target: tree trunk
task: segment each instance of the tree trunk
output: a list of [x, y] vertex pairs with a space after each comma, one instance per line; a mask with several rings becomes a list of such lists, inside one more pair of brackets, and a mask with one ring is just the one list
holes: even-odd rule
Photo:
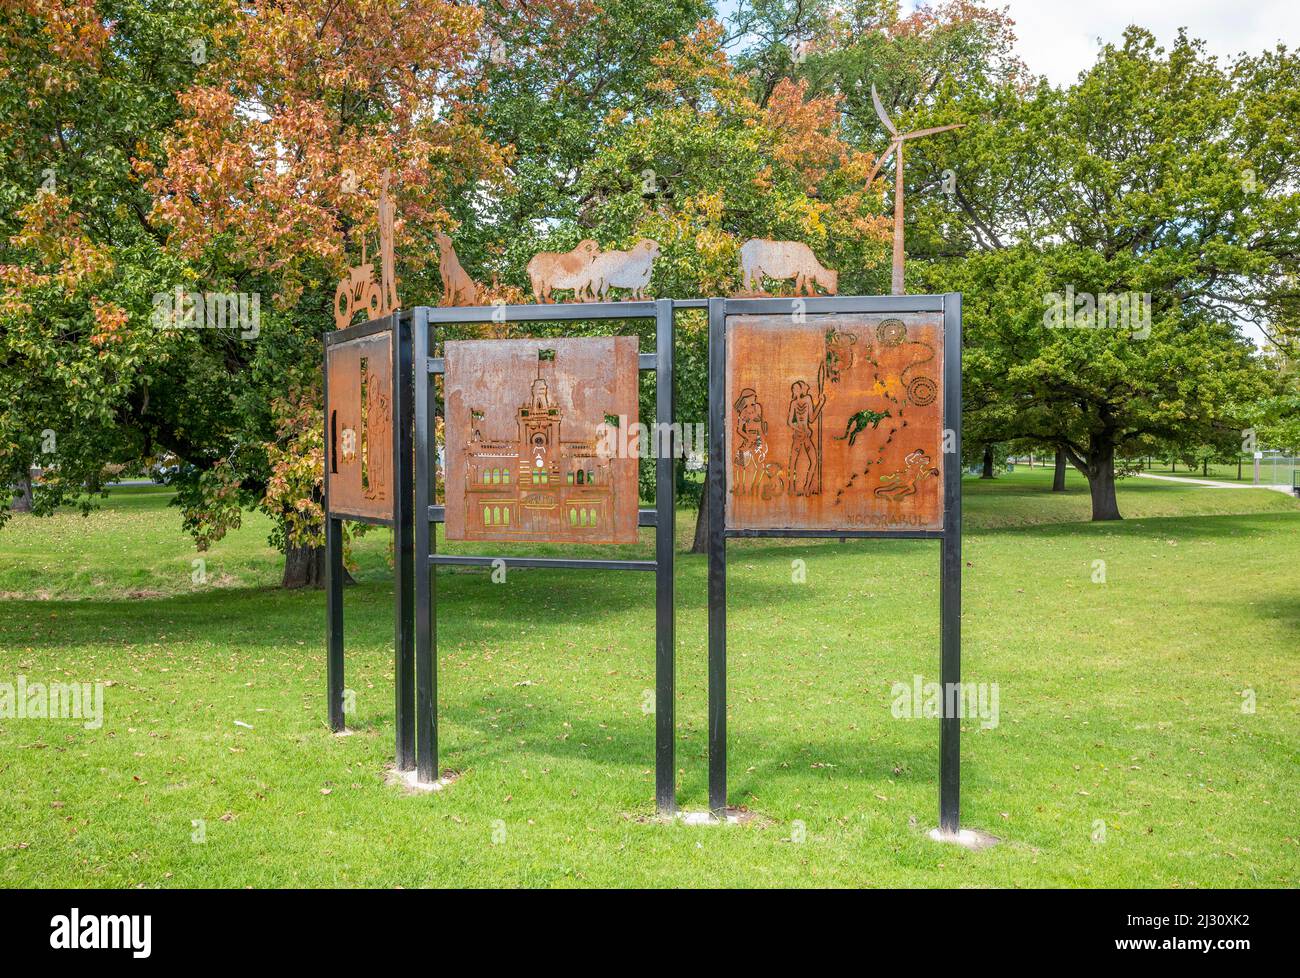
[[994, 479], [994, 456], [992, 444], [985, 444], [983, 451], [983, 467], [980, 479]]
[[1242, 464], [1242, 458], [1239, 454], [1238, 465], [1238, 470], [1237, 481], [1241, 481], [1243, 477]]
[[1089, 478], [1092, 507], [1092, 521], [1122, 520], [1118, 509], [1115, 488], [1113, 461], [1108, 461], [1099, 467], [1096, 473]]
[[281, 586], [288, 589], [307, 587], [323, 588], [325, 583], [326, 551], [323, 546], [299, 545], [289, 544], [286, 549], [284, 570]]
[[17, 480], [13, 487], [14, 493], [11, 506], [12, 511], [16, 513], [31, 513], [33, 505], [33, 498], [32, 481], [29, 473]]
[[1122, 520], [1118, 509], [1115, 487], [1114, 457], [1115, 453], [1115, 436], [1104, 433], [1094, 433], [1090, 438], [1086, 460], [1082, 458], [1072, 449], [1067, 449], [1066, 454], [1070, 462], [1088, 479], [1092, 506], [1092, 521]]
[[1066, 489], [1066, 456], [1064, 450], [1058, 447], [1056, 450], [1054, 475], [1052, 489], [1053, 492], [1064, 492]]
[[1113, 442], [1103, 436], [1094, 435], [1090, 440], [1087, 464], [1083, 471], [1089, 481], [1092, 510], [1091, 521], [1105, 521], [1122, 519], [1118, 509], [1115, 488], [1114, 459], [1115, 447]]
[[693, 554], [707, 554], [708, 525], [707, 506], [707, 481], [705, 495], [701, 497], [695, 528], [693, 541], [689, 552]]
[[1208, 478], [1208, 458], [1203, 460], [1203, 476]]

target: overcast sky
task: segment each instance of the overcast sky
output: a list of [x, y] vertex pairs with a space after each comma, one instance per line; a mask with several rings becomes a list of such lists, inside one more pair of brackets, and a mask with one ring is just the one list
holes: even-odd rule
[[1078, 73], [1094, 63], [1099, 37], [1106, 41], [1118, 40], [1127, 25], [1135, 23], [1152, 31], [1163, 45], [1169, 45], [1181, 25], [1187, 27], [1191, 35], [1205, 40], [1211, 53], [1224, 57], [1271, 48], [1281, 41], [1292, 47], [1300, 45], [1300, 0], [1000, 0], [987, 5], [1007, 8], [1016, 25], [1019, 53], [1031, 70], [1058, 84], [1072, 82]]

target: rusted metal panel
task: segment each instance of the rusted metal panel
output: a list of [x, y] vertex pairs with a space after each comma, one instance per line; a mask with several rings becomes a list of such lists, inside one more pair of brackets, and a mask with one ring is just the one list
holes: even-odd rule
[[638, 347], [636, 337], [448, 341], [445, 346], [446, 475], [445, 526], [448, 540], [610, 543], [630, 543], [638, 540]]
[[727, 325], [726, 459], [728, 529], [935, 530], [943, 529], [943, 328], [940, 314], [753, 315], [729, 317]]
[[381, 333], [328, 346], [325, 463], [329, 470], [329, 513], [392, 519], [394, 510], [392, 338], [391, 333]]

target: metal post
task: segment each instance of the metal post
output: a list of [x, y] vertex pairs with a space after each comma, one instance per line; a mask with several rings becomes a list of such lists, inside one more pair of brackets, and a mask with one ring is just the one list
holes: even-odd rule
[[430, 423], [435, 411], [434, 392], [427, 367], [430, 338], [427, 308], [421, 307], [413, 312], [412, 331], [414, 398], [414, 447], [415, 451], [414, 530], [416, 721], [417, 779], [428, 784], [437, 779], [438, 768], [436, 703], [436, 649], [431, 592], [435, 577], [428, 558], [433, 553], [435, 530], [429, 519], [429, 508], [433, 492], [436, 449]]
[[345, 719], [343, 707], [344, 685], [343, 587], [344, 579], [342, 525], [340, 520], [330, 517], [326, 521], [326, 550], [325, 583], [327, 595], [327, 702], [328, 720], [331, 731], [337, 733], [345, 730]]
[[656, 300], [656, 417], [659, 435], [651, 442], [657, 450], [655, 503], [656, 518], [656, 805], [660, 814], [672, 814], [676, 809], [675, 732], [675, 607], [674, 578], [675, 550], [675, 460], [677, 440], [672, 436], [674, 415], [674, 318], [672, 300]]
[[960, 696], [955, 692], [961, 680], [961, 582], [962, 572], [961, 537], [961, 294], [949, 293], [944, 296], [944, 450], [944, 528], [941, 546], [941, 594], [940, 605], [941, 656], [940, 677], [945, 706], [940, 729], [940, 764], [939, 821], [941, 833], [952, 834], [958, 833], [960, 821], [960, 720], [956, 708]]
[[726, 708], [726, 549], [725, 526], [726, 460], [725, 403], [726, 330], [725, 300], [712, 297], [709, 301], [709, 452], [706, 486], [708, 573], [708, 706], [709, 808], [720, 814], [727, 805]]
[[905, 258], [904, 219], [904, 142], [900, 140], [896, 143], [895, 178], [895, 196], [891, 290], [893, 295], [900, 296], [905, 294], [904, 268]]
[[399, 772], [414, 768], [415, 740], [414, 668], [414, 553], [412, 500], [413, 490], [412, 464], [412, 353], [409, 315], [394, 312], [390, 319], [393, 341], [393, 475], [394, 495], [395, 687], [396, 765]]
[[[325, 581], [327, 604], [327, 716], [331, 732], [341, 733], [345, 727], [343, 707], [344, 672], [343, 637], [343, 554], [341, 521], [329, 516], [329, 464], [324, 464], [322, 508], [326, 514], [325, 526], [326, 546]], [[328, 345], [325, 345], [323, 366], [324, 442], [326, 460], [331, 446], [331, 436], [328, 413]]]

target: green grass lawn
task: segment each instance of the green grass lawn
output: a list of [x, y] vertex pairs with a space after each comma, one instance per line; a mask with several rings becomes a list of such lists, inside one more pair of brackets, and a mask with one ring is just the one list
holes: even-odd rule
[[[1089, 525], [1087, 489], [1072, 472], [1067, 494], [1050, 494], [1050, 470], [1021, 470], [993, 481], [965, 480], [964, 679], [999, 685], [998, 726], [967, 720], [963, 742], [963, 822], [1003, 840], [978, 853], [932, 843], [923, 834], [936, 823], [937, 723], [891, 715], [891, 684], [937, 679], [938, 545], [922, 542], [734, 542], [729, 572], [731, 799], [759, 816], [743, 825], [699, 827], [653, 821], [653, 717], [642, 710], [653, 681], [653, 575], [518, 570], [496, 585], [481, 570], [438, 573], [442, 763], [462, 776], [439, 795], [408, 795], [384, 781], [393, 746], [391, 585], [385, 531], [356, 542], [357, 584], [346, 593], [348, 686], [356, 692], [355, 735], [337, 739], [325, 727], [322, 593], [277, 591], [280, 564], [258, 516], [205, 555], [206, 584], [192, 580], [194, 554], [163, 491], [119, 491], [92, 517], [15, 518], [0, 535], [0, 680], [107, 682], [103, 728], [86, 730], [79, 721], [0, 720], [0, 886], [402, 885], [1295, 886], [1300, 882], [1300, 502], [1267, 490], [1220, 491], [1138, 479], [1121, 483], [1122, 523]], [[678, 561], [678, 764], [681, 805], [706, 806], [704, 560], [683, 554]], [[681, 512], [678, 535], [688, 542], [694, 514]], [[793, 561], [804, 561], [806, 583], [792, 583]]]

